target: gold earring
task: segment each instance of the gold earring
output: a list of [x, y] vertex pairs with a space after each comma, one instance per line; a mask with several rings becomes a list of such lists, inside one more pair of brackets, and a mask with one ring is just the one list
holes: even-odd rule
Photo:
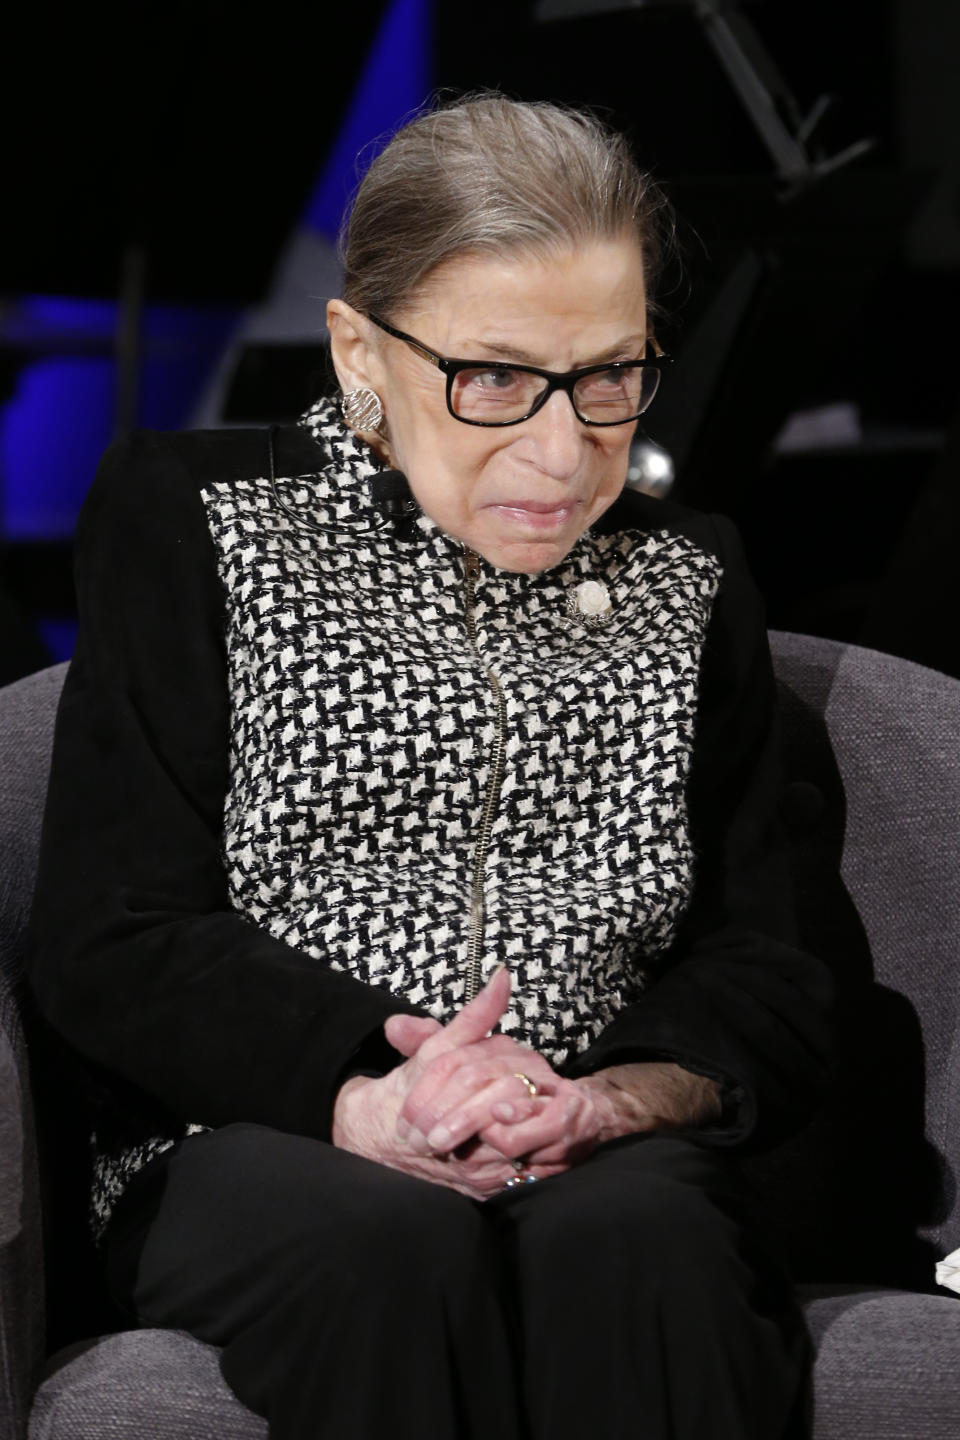
[[342, 396], [340, 404], [341, 415], [346, 423], [356, 430], [368, 432], [377, 432], [384, 419], [384, 412], [381, 400], [375, 391], [368, 387], [362, 387], [351, 390]]

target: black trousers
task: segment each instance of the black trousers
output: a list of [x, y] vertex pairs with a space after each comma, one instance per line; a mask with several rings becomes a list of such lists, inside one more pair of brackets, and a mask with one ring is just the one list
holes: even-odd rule
[[114, 1297], [144, 1324], [181, 1328], [222, 1348], [221, 1368], [230, 1387], [249, 1408], [268, 1418], [272, 1440], [660, 1440], [796, 1440], [806, 1434], [807, 1337], [789, 1286], [759, 1238], [759, 1226], [734, 1167], [713, 1152], [676, 1137], [636, 1136], [601, 1147], [586, 1163], [560, 1176], [508, 1191], [483, 1205], [316, 1141], [252, 1125], [234, 1125], [192, 1138], [153, 1162], [134, 1182], [110, 1226], [107, 1257]]

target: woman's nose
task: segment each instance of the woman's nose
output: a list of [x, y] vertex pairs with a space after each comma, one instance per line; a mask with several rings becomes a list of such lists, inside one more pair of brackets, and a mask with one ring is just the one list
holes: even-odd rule
[[588, 438], [585, 427], [577, 417], [569, 395], [556, 389], [537, 413], [527, 423], [529, 436], [534, 443], [534, 461], [544, 472], [557, 479], [570, 479], [579, 468]]

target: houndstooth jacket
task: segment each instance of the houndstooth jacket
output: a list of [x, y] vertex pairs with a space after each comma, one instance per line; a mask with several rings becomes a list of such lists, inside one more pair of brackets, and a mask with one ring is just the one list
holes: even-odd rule
[[326, 1139], [337, 1086], [358, 1067], [384, 1071], [399, 1060], [381, 1034], [386, 1016], [407, 1009], [446, 1019], [499, 963], [511, 968], [514, 1000], [502, 1027], [571, 1075], [636, 1058], [665, 1057], [722, 1080], [732, 1103], [710, 1143], [762, 1142], [806, 1116], [825, 1070], [827, 981], [819, 964], [796, 948], [776, 835], [771, 676], [761, 610], [729, 523], [627, 493], [554, 570], [529, 576], [493, 570], [415, 509], [398, 517], [374, 502], [375, 458], [324, 401], [276, 436], [274, 476], [263, 431], [141, 435], [108, 453], [86, 506], [77, 543], [82, 632], [61, 701], [36, 910], [35, 986], [43, 1008], [83, 1061], [95, 1119], [94, 1221], [101, 1230], [129, 1178], [153, 1156], [194, 1130], [245, 1119]]

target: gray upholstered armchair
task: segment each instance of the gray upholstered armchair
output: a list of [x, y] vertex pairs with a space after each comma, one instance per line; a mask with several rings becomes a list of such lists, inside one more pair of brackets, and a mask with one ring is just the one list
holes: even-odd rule
[[[810, 1327], [819, 1350], [814, 1380], [816, 1440], [951, 1440], [960, 1434], [960, 1301], [932, 1288], [934, 1261], [960, 1244], [960, 1211], [955, 1182], [960, 1152], [960, 683], [908, 663], [832, 642], [774, 634], [774, 651], [782, 691], [786, 762], [784, 817], [792, 838], [805, 943], [832, 959], [840, 981], [843, 1063], [835, 1095], [824, 1114], [801, 1138], [751, 1166], [803, 1285]], [[54, 1255], [55, 1285], [85, 1289], [88, 1274], [79, 1268], [73, 1282], [50, 1222], [42, 1245], [36, 1135], [43, 1141], [49, 1075], [35, 1052], [30, 1079], [21, 1019], [20, 969], [59, 676], [53, 669], [0, 692], [0, 1440], [82, 1440], [263, 1440], [267, 1427], [234, 1400], [219, 1377], [216, 1351], [176, 1332], [122, 1330], [45, 1355], [42, 1294], [43, 1250]], [[46, 1182], [44, 1209], [57, 1199]], [[35, 1127], [33, 1093], [42, 1116]]]

